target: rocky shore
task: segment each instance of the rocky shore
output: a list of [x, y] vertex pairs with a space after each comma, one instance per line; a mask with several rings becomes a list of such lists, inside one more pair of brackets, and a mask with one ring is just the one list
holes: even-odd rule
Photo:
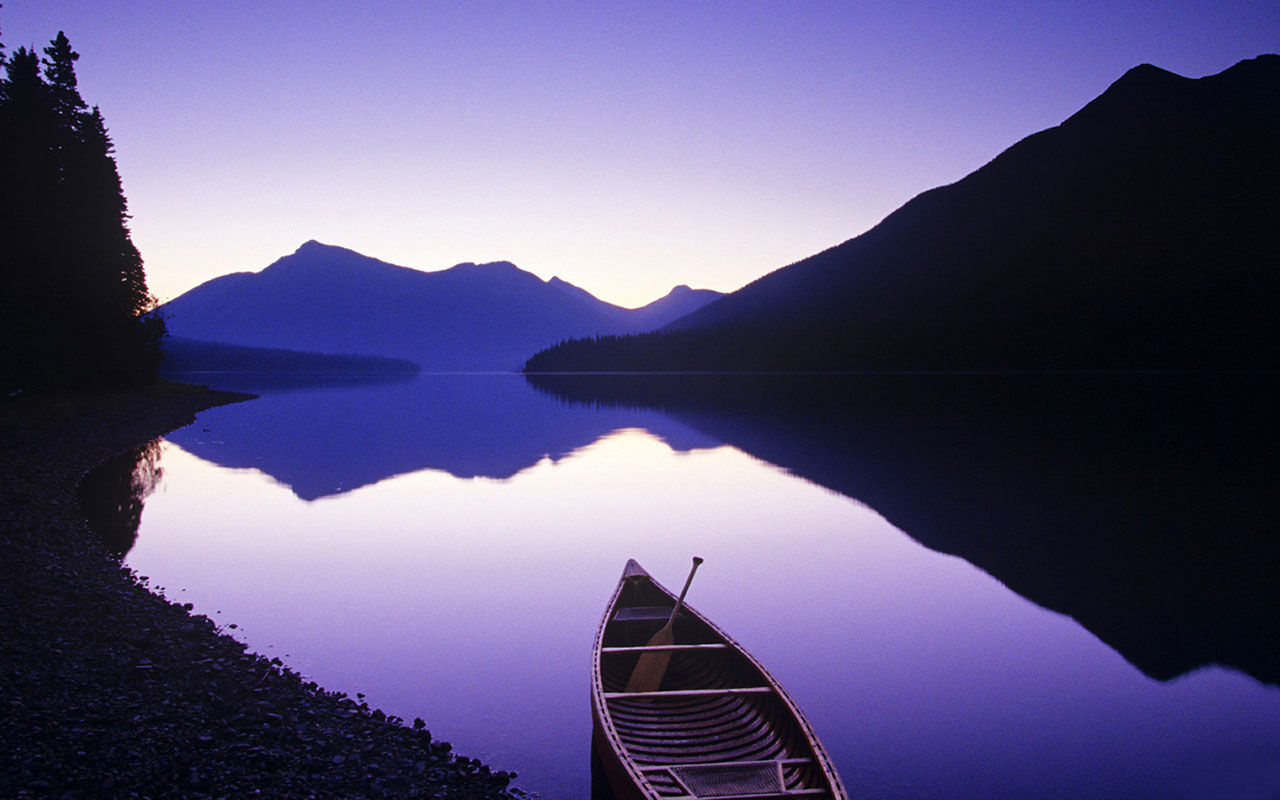
[[421, 719], [409, 724], [305, 680], [279, 663], [251, 653], [207, 619], [154, 595], [110, 554], [83, 520], [76, 489], [86, 471], [109, 457], [192, 421], [198, 411], [246, 397], [163, 382], [147, 391], [0, 399], [0, 729], [0, 797], [210, 798], [215, 797], [375, 797], [508, 798], [522, 795], [508, 786], [513, 776], [451, 752], [450, 744], [432, 738]]

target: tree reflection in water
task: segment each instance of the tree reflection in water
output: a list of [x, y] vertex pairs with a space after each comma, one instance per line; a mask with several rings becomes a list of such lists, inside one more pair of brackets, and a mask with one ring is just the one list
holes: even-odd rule
[[135, 449], [113, 457], [89, 472], [80, 486], [79, 495], [85, 517], [111, 553], [122, 559], [135, 544], [145, 500], [152, 494], [164, 475], [160, 465], [161, 439], [157, 438]]

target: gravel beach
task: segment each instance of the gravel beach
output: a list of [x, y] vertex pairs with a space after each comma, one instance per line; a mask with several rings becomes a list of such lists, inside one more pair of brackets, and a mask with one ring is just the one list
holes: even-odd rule
[[504, 798], [522, 795], [507, 786], [513, 776], [452, 753], [448, 743], [433, 739], [421, 720], [408, 724], [302, 679], [279, 662], [249, 653], [208, 619], [154, 595], [110, 554], [84, 520], [76, 493], [83, 475], [96, 464], [192, 421], [197, 411], [247, 397], [163, 382], [144, 391], [16, 397], [0, 400], [0, 633], [0, 797], [381, 797]]

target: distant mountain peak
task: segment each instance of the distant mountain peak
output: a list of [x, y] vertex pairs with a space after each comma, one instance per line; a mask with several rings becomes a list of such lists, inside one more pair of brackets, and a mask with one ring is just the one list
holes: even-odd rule
[[1280, 76], [1280, 54], [1268, 53], [1249, 59], [1242, 60], [1216, 76], [1207, 76], [1211, 79], [1223, 79], [1266, 84], [1274, 91], [1275, 84]]
[[442, 276], [447, 275], [488, 285], [515, 285], [529, 287], [543, 284], [542, 279], [506, 260], [482, 263], [468, 262], [460, 263], [434, 274]]
[[1114, 83], [1118, 84], [1127, 82], [1131, 83], [1165, 81], [1175, 79], [1180, 81], [1187, 79], [1170, 71], [1146, 62], [1131, 67]]
[[331, 280], [345, 280], [359, 273], [366, 273], [372, 270], [380, 272], [399, 271], [414, 272], [408, 268], [401, 267], [369, 257], [350, 249], [322, 243], [313, 239], [305, 242], [291, 254], [278, 259], [262, 270], [262, 274], [270, 275], [277, 279], [288, 279], [292, 276], [301, 275], [316, 277], [323, 276]]
[[324, 253], [350, 253], [354, 254], [356, 252], [339, 246], [326, 244], [314, 239], [310, 239], [298, 247], [295, 251], [293, 255], [309, 256]]
[[[550, 280], [547, 281], [547, 285], [584, 304], [596, 304], [604, 302], [586, 290], [564, 280], [554, 275]], [[612, 307], [617, 307], [609, 304]]]
[[462, 262], [455, 265], [449, 269], [465, 272], [485, 273], [520, 272], [524, 271], [511, 262], [503, 260], [502, 261], [486, 262], [482, 263], [472, 262]]
[[1100, 98], [1118, 94], [1122, 96], [1146, 96], [1173, 90], [1194, 79], [1188, 78], [1148, 63], [1142, 63], [1128, 70], [1103, 93]]
[[334, 245], [325, 244], [316, 240], [312, 239], [303, 243], [291, 254], [278, 259], [274, 264], [296, 260], [301, 260], [309, 263], [318, 259], [323, 260], [332, 260], [336, 258], [367, 260], [371, 262], [377, 262], [377, 260], [365, 256], [353, 250]]
[[1163, 109], [1162, 113], [1181, 114], [1189, 101], [1188, 90], [1194, 93], [1218, 92], [1222, 99], [1241, 93], [1260, 92], [1274, 97], [1276, 87], [1280, 82], [1280, 55], [1266, 54], [1244, 60], [1219, 73], [1199, 78], [1188, 78], [1148, 63], [1140, 64], [1128, 70], [1105, 91], [1069, 118], [1065, 124], [1084, 119], [1125, 116], [1137, 121], [1155, 109]]
[[1194, 80], [1179, 75], [1148, 63], [1143, 63], [1128, 70], [1101, 94], [1068, 118], [1063, 124], [1070, 125], [1079, 121], [1120, 116], [1130, 117], [1135, 115], [1135, 109], [1164, 103], [1177, 96], [1184, 86]]

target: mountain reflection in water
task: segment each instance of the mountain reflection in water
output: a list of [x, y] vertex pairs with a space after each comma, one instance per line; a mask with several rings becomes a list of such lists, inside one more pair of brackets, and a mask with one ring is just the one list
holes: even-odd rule
[[201, 423], [172, 432], [167, 438], [189, 452], [226, 468], [256, 468], [288, 487], [301, 499], [308, 501], [340, 494], [399, 475], [427, 469], [439, 470], [459, 478], [507, 479], [547, 458], [557, 460], [620, 428], [641, 425], [679, 451], [721, 444], [651, 411], [608, 409], [598, 414], [583, 415], [567, 403], [539, 394], [514, 375], [450, 375], [420, 380], [314, 384], [288, 386], [238, 382], [218, 386], [262, 393], [248, 408], [215, 408], [201, 414]]
[[596, 405], [618, 404], [658, 408], [691, 427], [870, 506], [927, 547], [960, 556], [1038, 604], [1070, 615], [1152, 677], [1167, 680], [1206, 664], [1228, 664], [1271, 684], [1280, 684], [1280, 543], [1276, 523], [1280, 505], [1276, 426], [1271, 420], [1277, 377], [1234, 374], [924, 374], [920, 375], [754, 376], [669, 375], [665, 376], [530, 375], [530, 383], [560, 398]]

